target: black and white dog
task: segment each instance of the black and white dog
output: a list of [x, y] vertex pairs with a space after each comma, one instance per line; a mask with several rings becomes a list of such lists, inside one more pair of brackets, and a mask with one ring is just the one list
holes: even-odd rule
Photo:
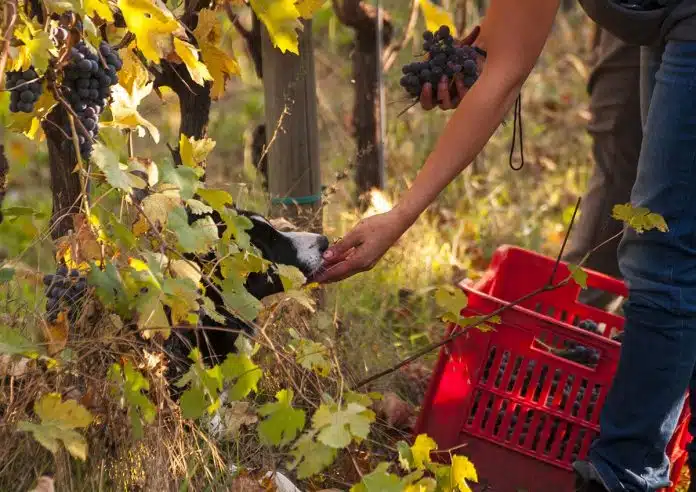
[[[275, 227], [264, 217], [253, 212], [235, 209], [238, 214], [251, 220], [252, 228], [247, 231], [251, 243], [272, 266], [263, 273], [249, 273], [245, 285], [249, 293], [259, 300], [285, 290], [275, 265], [289, 265], [298, 268], [309, 281], [322, 269], [322, 255], [329, 246], [329, 239], [324, 235], [307, 232], [282, 232]], [[198, 347], [205, 362], [221, 363], [229, 352], [236, 352], [235, 343], [241, 331], [253, 334], [253, 330], [246, 321], [240, 319], [226, 309], [217, 289], [207, 286], [205, 293], [213, 302], [217, 311], [226, 320], [223, 324], [203, 313], [200, 319], [201, 329], [175, 330], [170, 337], [164, 347], [169, 359], [169, 367], [167, 378], [178, 379], [187, 369], [190, 362], [187, 357], [192, 347]], [[210, 215], [218, 226], [218, 236], [222, 237], [226, 228], [224, 222], [216, 211]], [[190, 257], [194, 261], [204, 260], [209, 263], [215, 260], [214, 252], [202, 258]], [[189, 223], [201, 218], [189, 213]]]

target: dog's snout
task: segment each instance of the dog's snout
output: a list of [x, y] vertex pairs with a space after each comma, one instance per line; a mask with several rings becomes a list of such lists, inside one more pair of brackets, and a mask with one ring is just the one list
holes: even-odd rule
[[330, 243], [327, 237], [323, 235], [322, 235], [318, 238], [317, 242], [318, 248], [320, 252], [321, 253], [325, 252], [329, 247]]

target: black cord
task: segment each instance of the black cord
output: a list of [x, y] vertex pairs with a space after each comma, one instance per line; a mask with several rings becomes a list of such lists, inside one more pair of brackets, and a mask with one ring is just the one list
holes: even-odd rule
[[[524, 157], [523, 136], [522, 111], [522, 107], [521, 92], [515, 101], [513, 127], [513, 134], [509, 157], [509, 165], [513, 170], [517, 171], [521, 170], [524, 165], [525, 161]], [[518, 128], [519, 126], [519, 137], [520, 155], [521, 161], [519, 167], [516, 167], [513, 163], [513, 158]]]

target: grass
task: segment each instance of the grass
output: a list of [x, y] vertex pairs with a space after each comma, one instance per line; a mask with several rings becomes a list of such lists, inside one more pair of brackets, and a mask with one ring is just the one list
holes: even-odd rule
[[[338, 345], [347, 385], [391, 365], [442, 336], [444, 326], [436, 319], [431, 292], [435, 286], [481, 275], [496, 248], [506, 242], [552, 255], [557, 253], [578, 195], [582, 194], [591, 168], [590, 140], [584, 129], [588, 118], [586, 89], [589, 24], [576, 14], [558, 19], [552, 38], [523, 91], [526, 166], [519, 172], [507, 167], [513, 121], [499, 129], [475, 165], [460, 175], [374, 269], [327, 288], [323, 308], [308, 320], [307, 314], [281, 308], [267, 325], [271, 339], [281, 344], [289, 327]], [[165, 481], [169, 473], [199, 478], [184, 481], [181, 490], [200, 490], [200, 476], [212, 483], [219, 472], [214, 465], [221, 462], [262, 465], [273, 465], [278, 457], [267, 456], [250, 435], [214, 450], [203, 435], [184, 432], [180, 425], [174, 435], [163, 436], [154, 428], [145, 440], [157, 453], [103, 435], [93, 436], [93, 448], [116, 449], [119, 460], [88, 469], [59, 456], [60, 477], [72, 480], [71, 490], [103, 490], [103, 476], [130, 474], [124, 482], [137, 483], [163, 463], [169, 466], [154, 479]], [[324, 184], [337, 186], [323, 211], [325, 232], [331, 237], [343, 236], [362, 216], [352, 204], [350, 182], [333, 178], [351, 163], [355, 149], [345, 122], [352, 108], [349, 56], [351, 33], [326, 17], [315, 23], [315, 32], [331, 42], [317, 44], [317, 73], [319, 117]], [[233, 191], [239, 205], [264, 212], [268, 206], [252, 166], [246, 144], [251, 127], [263, 118], [262, 86], [253, 78], [248, 60], [240, 56], [243, 81], [233, 81], [226, 97], [213, 106], [209, 135], [218, 143], [209, 163], [211, 185]], [[54, 266], [49, 240], [34, 241], [37, 232], [45, 231], [51, 206], [47, 194], [49, 178], [44, 143], [37, 147], [22, 137], [4, 134], [11, 164], [10, 189], [5, 206], [31, 206], [41, 214], [17, 218], [0, 225], [0, 258], [20, 256], [26, 267], [50, 272]], [[387, 77], [387, 190], [373, 195], [373, 213], [388, 209], [413, 180], [449, 115], [436, 111], [426, 113], [414, 107], [397, 119], [402, 107], [397, 63]], [[43, 300], [39, 285], [0, 286], [1, 323], [11, 321], [31, 330], [38, 322]], [[9, 417], [0, 430], [15, 446], [16, 457], [42, 453], [30, 467], [3, 465], [18, 471], [12, 478], [12, 489], [29, 483], [50, 459], [49, 455], [8, 428]], [[168, 97], [161, 100], [152, 95], [140, 113], [161, 128], [163, 141], [174, 144], [179, 121], [175, 101]], [[403, 398], [418, 406], [423, 395], [423, 384], [399, 371], [374, 383], [373, 390], [395, 390]], [[340, 462], [323, 484], [305, 484], [311, 491], [329, 483], [341, 486], [356, 478], [354, 462]], [[376, 457], [389, 456], [386, 446], [403, 434], [381, 425], [373, 438], [383, 444], [369, 447]], [[162, 160], [168, 151], [145, 139], [136, 141], [136, 154]], [[261, 397], [271, 396], [296, 369], [278, 367]], [[127, 348], [116, 343], [117, 338], [101, 337], [103, 353], [114, 356]], [[395, 19], [404, 20], [407, 14], [402, 3], [391, 3]], [[415, 365], [427, 372], [437, 353], [432, 353]], [[166, 406], [168, 399], [161, 388], [155, 389], [156, 399]], [[403, 64], [411, 57], [410, 46], [399, 57]], [[8, 408], [7, 394], [0, 390], [0, 404]], [[106, 359], [97, 357], [91, 362], [102, 369]], [[141, 363], [147, 359], [141, 347], [136, 352]], [[47, 384], [36, 379], [34, 392]], [[356, 450], [356, 460], [362, 465], [362, 455]], [[14, 402], [18, 416], [24, 410]]]

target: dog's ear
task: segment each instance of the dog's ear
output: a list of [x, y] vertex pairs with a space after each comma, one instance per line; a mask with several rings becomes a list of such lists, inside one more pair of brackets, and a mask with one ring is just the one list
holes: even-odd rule
[[296, 225], [284, 218], [275, 218], [269, 220], [270, 224], [276, 229], [281, 232], [296, 232], [300, 230]]

